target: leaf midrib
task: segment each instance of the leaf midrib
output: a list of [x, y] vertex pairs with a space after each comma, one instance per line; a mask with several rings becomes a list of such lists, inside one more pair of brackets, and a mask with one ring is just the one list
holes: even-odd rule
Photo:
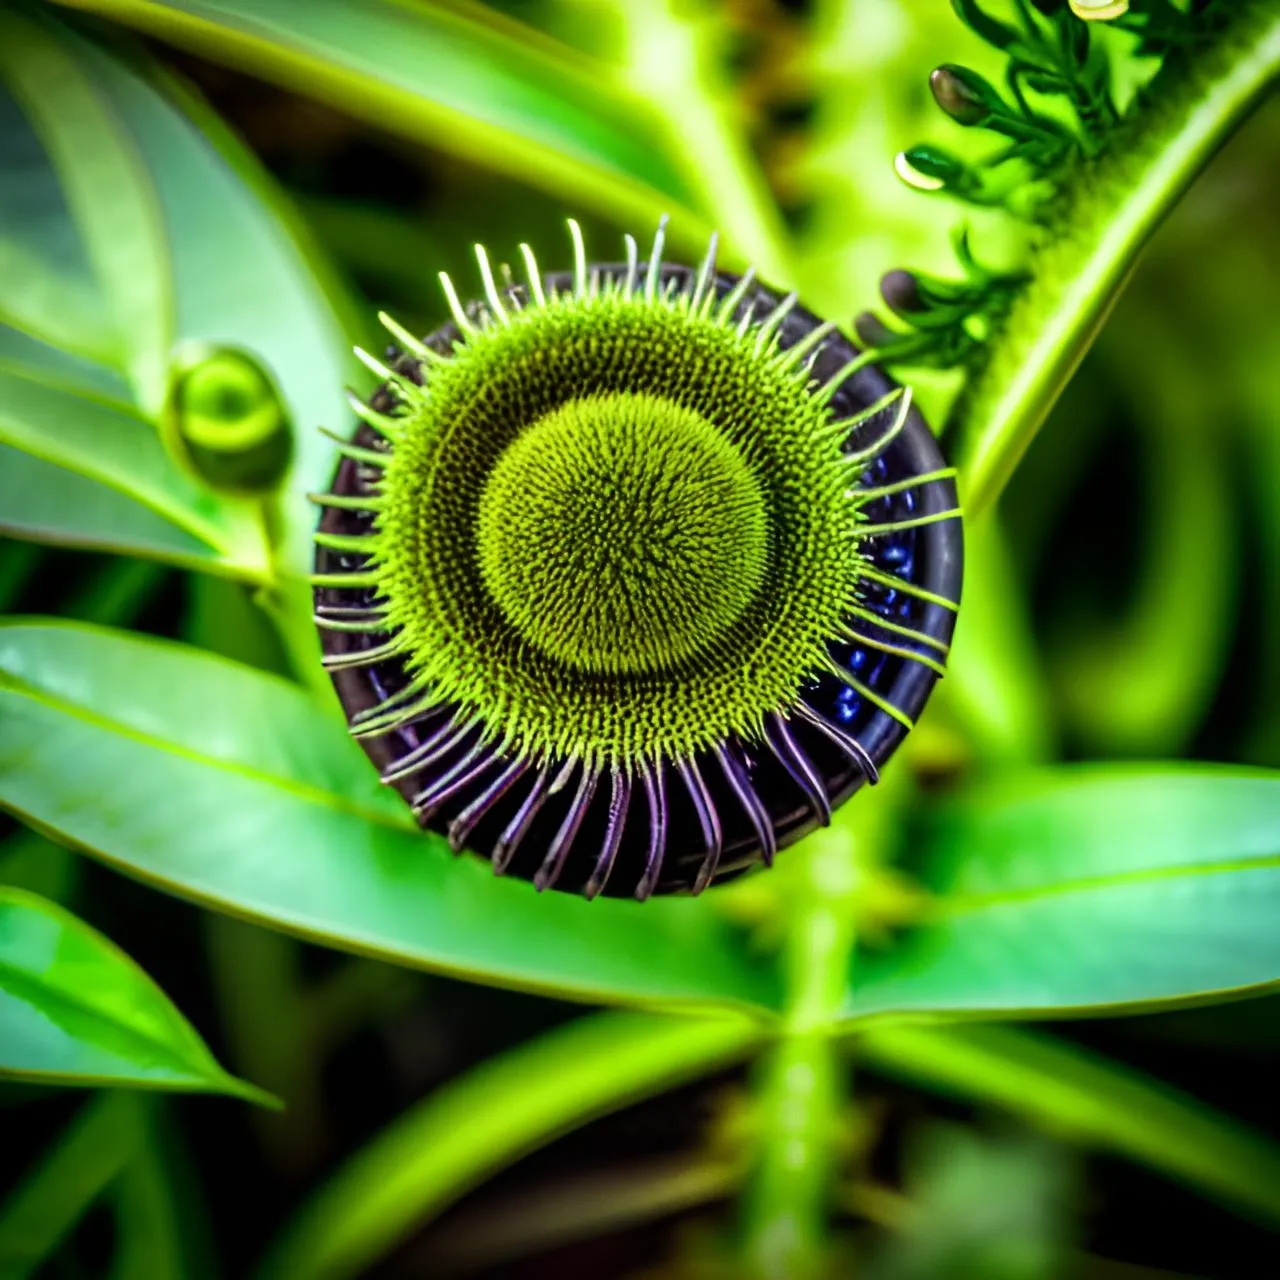
[[[140, 1054], [135, 1065], [145, 1066], [148, 1053], [155, 1065], [184, 1078], [212, 1086], [221, 1083], [222, 1074], [213, 1062], [196, 1066], [181, 1056], [170, 1044], [108, 1015], [101, 1010], [59, 989], [43, 984], [12, 964], [0, 959], [0, 991], [38, 1009], [43, 1004], [61, 1008], [108, 1028], [126, 1043], [140, 1046], [144, 1053]], [[94, 1043], [94, 1047], [117, 1056], [124, 1057], [108, 1046]], [[78, 1040], [83, 1038], [64, 1031], [71, 1038]], [[193, 1043], [192, 1050], [204, 1047]]]
[[1113, 873], [1001, 891], [942, 895], [935, 899], [932, 909], [926, 909], [923, 924], [1008, 905], [1163, 881], [1250, 870], [1280, 869], [1280, 852], [1259, 857], [1227, 859], [1190, 864], [1183, 864]]
[[241, 777], [270, 786], [286, 794], [324, 808], [348, 814], [389, 830], [407, 832], [412, 830], [406, 820], [397, 820], [388, 812], [378, 812], [321, 787], [281, 776], [253, 766], [208, 755], [149, 733], [50, 693], [0, 668], [0, 694], [7, 690], [48, 708], [129, 740], [219, 772]]

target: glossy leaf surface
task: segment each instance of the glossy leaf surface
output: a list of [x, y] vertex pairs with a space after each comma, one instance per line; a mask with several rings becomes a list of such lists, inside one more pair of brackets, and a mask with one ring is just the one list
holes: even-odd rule
[[537, 894], [528, 884], [497, 879], [477, 860], [453, 857], [441, 839], [419, 833], [399, 800], [384, 788], [340, 721], [286, 682], [194, 650], [99, 629], [18, 623], [0, 628], [0, 802], [131, 874], [188, 897], [331, 945], [483, 980], [612, 1002], [769, 1006], [775, 998], [774, 975], [739, 936], [696, 900], [667, 900], [642, 904]]
[[44, 543], [110, 551], [156, 559], [176, 564], [236, 574], [246, 571], [221, 559], [216, 551], [201, 538], [119, 491], [83, 475], [7, 445], [0, 445], [0, 533]]
[[266, 1096], [224, 1073], [193, 1029], [152, 981], [115, 946], [60, 906], [18, 889], [0, 886], [0, 1077], [61, 1084], [109, 1084], [230, 1093], [261, 1102]]
[[915, 1010], [964, 1016], [1057, 1014], [1143, 1008], [1231, 993], [1259, 992], [1280, 983], [1280, 777], [1273, 773], [1208, 766], [1098, 766], [1038, 771], [978, 790], [930, 815], [919, 834], [923, 876], [935, 899], [927, 920], [884, 951], [860, 957], [844, 1010], [851, 1017]]
[[314, 0], [303, 6], [287, 0], [181, 0], [175, 3], [138, 3], [134, 0], [71, 0], [76, 7], [94, 10], [170, 41], [228, 61], [416, 139], [514, 175], [611, 213], [640, 213], [647, 222], [685, 195], [682, 183], [664, 157], [661, 138], [645, 105], [622, 90], [607, 71], [531, 30], [470, 5], [401, 4], [391, 0]]
[[126, 406], [75, 393], [42, 380], [0, 367], [0, 442], [111, 488], [194, 536], [229, 560], [249, 567], [262, 560], [261, 535], [252, 512], [243, 504], [227, 504], [203, 489], [167, 455], [153, 426]]
[[106, 106], [81, 57], [50, 31], [11, 12], [0, 14], [0, 78], [14, 95], [48, 153], [93, 274], [104, 297], [118, 363], [128, 371], [138, 404], [148, 413], [157, 413], [163, 398], [169, 349], [172, 339], [172, 299], [162, 217], [154, 189], [126, 129]]
[[[284, 506], [287, 558], [301, 572], [314, 513], [301, 495], [325, 481], [333, 456], [316, 427], [343, 427], [349, 415], [341, 391], [353, 368], [345, 324], [334, 311], [346, 305], [256, 160], [200, 102], [139, 55], [125, 62], [54, 23], [22, 21], [15, 27], [15, 57], [27, 48], [55, 59], [79, 87], [84, 129], [107, 129], [130, 160], [113, 171], [118, 182], [134, 181], [121, 198], [128, 206], [145, 204], [160, 231], [148, 241], [154, 309], [172, 315], [164, 342], [186, 340], [232, 345], [250, 352], [280, 382], [295, 430], [294, 465], [285, 484], [291, 496]], [[45, 322], [70, 307], [75, 315], [95, 317], [92, 334], [109, 330], [111, 285], [131, 288], [122, 267], [93, 257], [94, 227], [69, 195], [92, 180], [77, 167], [92, 150], [88, 145], [48, 155], [16, 101], [0, 99], [0, 146], [38, 180], [16, 214], [0, 220], [0, 265], [7, 283], [5, 305], [0, 307], [0, 375], [15, 380], [4, 441], [115, 488], [211, 545], [216, 555], [194, 557], [223, 571], [263, 577], [266, 557], [260, 530], [244, 504], [206, 492], [165, 455], [155, 431], [156, 396], [142, 395], [135, 413], [120, 393], [128, 391], [102, 363], [118, 360], [113, 350], [81, 340], [80, 330]], [[146, 517], [124, 514], [119, 502], [93, 495], [94, 521], [68, 511], [65, 524], [51, 529], [51, 504], [32, 525], [59, 541], [129, 549]], [[192, 564], [179, 538], [150, 536], [144, 553]], [[108, 515], [119, 513], [118, 540], [109, 542]], [[116, 412], [104, 430], [100, 415]]]

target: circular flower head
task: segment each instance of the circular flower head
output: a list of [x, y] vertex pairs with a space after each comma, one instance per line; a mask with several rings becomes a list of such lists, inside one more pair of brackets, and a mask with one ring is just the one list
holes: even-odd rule
[[626, 263], [589, 266], [574, 222], [575, 271], [543, 277], [526, 245], [527, 286], [496, 279], [483, 248], [477, 248], [485, 298], [464, 306], [447, 276], [441, 278], [454, 321], [421, 341], [383, 317], [396, 342], [385, 364], [359, 353], [383, 383], [368, 404], [352, 399], [361, 424], [343, 455], [317, 538], [316, 611], [330, 668], [358, 739], [426, 825], [542, 887], [626, 895], [692, 889], [763, 860], [810, 828], [878, 771], [922, 708], [947, 652], [960, 584], [960, 532], [953, 480], [906, 390], [895, 386], [830, 326], [753, 281], [716, 273], [714, 242], [699, 270], [662, 264], [663, 228], [644, 264], [629, 237]]

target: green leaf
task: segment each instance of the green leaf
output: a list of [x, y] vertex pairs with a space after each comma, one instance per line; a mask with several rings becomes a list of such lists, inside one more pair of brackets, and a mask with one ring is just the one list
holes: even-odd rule
[[136, 1096], [123, 1091], [102, 1093], [86, 1103], [29, 1174], [21, 1180], [0, 1207], [0, 1275], [16, 1280], [32, 1275], [72, 1229], [95, 1200], [135, 1154], [142, 1139]]
[[0, 532], [10, 536], [45, 543], [133, 555], [191, 568], [232, 574], [245, 572], [221, 558], [207, 542], [118, 490], [7, 445], [0, 445]]
[[150, 979], [111, 943], [58, 905], [16, 888], [0, 886], [0, 1078], [75, 1085], [110, 1084], [227, 1093], [258, 1102], [270, 1102], [269, 1096], [230, 1076], [220, 1068], [194, 1030]]
[[[130, 398], [128, 383], [120, 374], [105, 365], [75, 353], [69, 346], [52, 346], [28, 332], [0, 323], [0, 367], [9, 367], [33, 377], [82, 394], [95, 395], [110, 402], [127, 403]], [[0, 278], [6, 282], [6, 287], [17, 290], [16, 277], [8, 264], [0, 261]]]
[[136, 1106], [139, 1135], [136, 1152], [117, 1177], [113, 1189], [117, 1242], [109, 1280], [185, 1280], [190, 1274], [186, 1236], [175, 1191], [174, 1179], [164, 1157], [166, 1141], [154, 1106]]
[[[22, 331], [57, 347], [79, 353], [82, 358], [104, 362], [117, 360], [118, 344], [112, 319], [68, 210], [62, 188], [52, 162], [18, 102], [0, 82], [0, 171], [21, 176], [21, 181], [6, 183], [6, 198], [0, 206], [0, 276], [6, 283], [0, 298], [0, 320], [10, 332]], [[4, 331], [0, 329], [0, 352], [4, 351]]]
[[[1075, 740], [1085, 756], [1171, 756], [1181, 754], [1212, 707], [1224, 674], [1235, 629], [1243, 556], [1236, 527], [1237, 499], [1231, 480], [1234, 441], [1228, 431], [1205, 432], [1203, 423], [1217, 416], [1228, 422], [1215, 362], [1179, 331], [1167, 302], [1135, 287], [1123, 299], [1098, 348], [1134, 418], [1143, 455], [1141, 493], [1134, 499], [1143, 515], [1141, 569], [1123, 609], [1093, 601], [1085, 627], [1064, 608], [1062, 620], [1050, 623], [1048, 661]], [[1116, 448], [1110, 435], [1101, 448]]]
[[1191, 60], [1175, 59], [1154, 79], [1146, 101], [1111, 139], [1103, 158], [1079, 168], [1055, 217], [1055, 227], [1030, 262], [1032, 282], [1022, 291], [991, 344], [991, 358], [956, 409], [962, 500], [971, 519], [997, 498], [1058, 395], [1098, 333], [1145, 243], [1219, 148], [1251, 110], [1280, 71], [1280, 12], [1266, 0], [1234, 4], [1235, 18], [1215, 43]]
[[624, 93], [610, 72], [531, 30], [472, 5], [401, 4], [393, 0], [311, 0], [304, 6], [288, 0], [179, 0], [175, 3], [141, 3], [136, 0], [71, 0], [75, 8], [90, 9], [212, 58], [222, 59], [377, 124], [550, 190], [555, 195], [610, 214], [652, 222], [661, 210], [687, 201], [683, 184], [664, 158], [662, 138], [645, 103]]
[[774, 1006], [774, 973], [705, 904], [686, 899], [641, 904], [536, 893], [529, 884], [496, 878], [477, 859], [452, 857], [442, 839], [418, 833], [402, 803], [384, 787], [340, 721], [285, 681], [185, 647], [94, 628], [35, 624], [0, 625], [0, 803], [129, 873], [184, 896], [325, 943], [402, 963], [572, 997], [633, 1003]]
[[744, 1058], [761, 1035], [759, 1026], [745, 1020], [674, 1019], [634, 1013], [615, 1013], [579, 1019], [489, 1061], [431, 1095], [397, 1119], [345, 1165], [295, 1216], [271, 1250], [260, 1272], [261, 1280], [333, 1280], [367, 1273], [369, 1264], [487, 1175], [588, 1120]]
[[179, 339], [229, 345], [249, 351], [273, 374], [284, 395], [294, 428], [294, 460], [284, 483], [285, 567], [298, 574], [309, 572], [316, 515], [305, 494], [327, 486], [336, 462], [332, 444], [318, 433], [321, 426], [344, 431], [351, 420], [342, 385], [358, 375], [350, 345], [361, 328], [353, 307], [294, 213], [257, 160], [200, 99], [140, 54], [128, 64], [82, 42], [75, 42], [97, 83], [128, 129], [151, 174], [164, 213], [176, 300], [176, 332]]
[[[294, 427], [294, 462], [285, 484], [290, 496], [283, 511], [287, 558], [294, 572], [306, 572], [315, 514], [303, 495], [325, 484], [333, 467], [332, 447], [316, 431], [322, 425], [343, 429], [350, 418], [341, 390], [354, 368], [347, 329], [350, 306], [261, 166], [207, 107], [140, 53], [125, 61], [48, 22], [39, 39], [51, 43], [118, 129], [135, 160], [134, 175], [158, 210], [163, 236], [154, 249], [164, 262], [174, 337], [246, 348], [268, 368], [283, 389]], [[11, 129], [0, 98], [0, 143], [19, 153], [39, 200], [22, 226], [37, 226], [43, 239], [29, 237], [12, 263], [3, 251], [5, 224], [0, 218], [0, 275], [6, 296], [22, 296], [21, 276], [9, 273], [42, 256], [63, 275], [92, 284], [83, 248], [46, 156], [20, 116]], [[222, 501], [200, 488], [163, 455], [159, 441], [138, 443], [142, 467], [166, 471], [167, 496], [192, 509], [193, 521], [169, 504], [160, 509], [167, 519], [215, 547], [219, 555], [200, 557], [204, 568], [263, 577], [265, 548], [244, 504]], [[76, 398], [74, 412], [64, 399], [53, 420], [78, 417], [84, 398], [119, 406], [121, 388], [100, 365], [72, 357], [39, 337], [70, 346], [67, 336], [28, 325], [34, 335], [0, 327], [2, 369]], [[121, 550], [147, 519], [95, 502], [102, 518], [118, 517]], [[108, 530], [76, 527], [50, 530], [46, 511], [38, 528], [66, 543], [83, 534], [99, 546]], [[42, 446], [22, 445], [65, 466], [86, 472], [85, 458], [69, 457], [49, 440]], [[149, 538], [147, 551], [183, 563], [183, 550], [167, 537]], [[117, 484], [124, 493], [154, 507], [154, 494]], [[111, 483], [94, 456], [86, 473]], [[46, 418], [26, 424], [33, 434], [45, 435]], [[137, 419], [154, 432], [152, 405]]]
[[1280, 1221], [1280, 1148], [1253, 1133], [1243, 1125], [1142, 1074], [1061, 1041], [1006, 1027], [974, 1026], [943, 1028], [872, 1026], [856, 1039], [857, 1055], [875, 1071], [953, 1096], [998, 1106], [1076, 1142], [1127, 1157], [1254, 1214]]
[[0, 75], [22, 107], [47, 150], [94, 273], [107, 300], [122, 364], [129, 370], [138, 403], [150, 414], [158, 412], [163, 399], [172, 333], [172, 300], [162, 220], [155, 193], [130, 138], [78, 60], [51, 31], [12, 12], [0, 13]]
[[[223, 502], [185, 474], [165, 451], [152, 425], [125, 406], [67, 390], [11, 368], [0, 367], [0, 442], [99, 483], [136, 502], [220, 554], [227, 563], [247, 575], [261, 575], [264, 552], [258, 522], [248, 504]], [[40, 506], [38, 498], [28, 498], [27, 506]]]
[[1070, 1011], [1113, 1012], [1264, 991], [1280, 982], [1280, 774], [1202, 765], [1076, 767], [1040, 771], [977, 789], [931, 813], [917, 839], [926, 886], [937, 896], [925, 920], [885, 951], [860, 956], [845, 1005], [848, 1018], [919, 1010], [959, 1016], [1059, 1015]]

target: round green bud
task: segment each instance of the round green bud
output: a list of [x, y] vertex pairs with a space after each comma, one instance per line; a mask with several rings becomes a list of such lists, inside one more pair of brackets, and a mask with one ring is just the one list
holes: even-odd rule
[[276, 486], [288, 465], [292, 447], [290, 426], [279, 392], [270, 376], [251, 355], [237, 349], [192, 342], [179, 348], [172, 362], [163, 423], [166, 440], [185, 466], [211, 487], [236, 492], [264, 492]]

